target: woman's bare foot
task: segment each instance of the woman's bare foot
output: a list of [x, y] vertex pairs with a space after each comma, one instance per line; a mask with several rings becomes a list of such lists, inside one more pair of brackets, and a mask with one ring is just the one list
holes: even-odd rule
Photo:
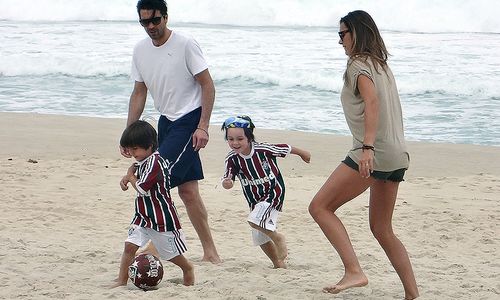
[[327, 293], [337, 294], [338, 293], [349, 288], [366, 286], [368, 284], [368, 280], [364, 274], [362, 273], [357, 273], [355, 274], [345, 274], [344, 276], [337, 284], [323, 288], [323, 291]]

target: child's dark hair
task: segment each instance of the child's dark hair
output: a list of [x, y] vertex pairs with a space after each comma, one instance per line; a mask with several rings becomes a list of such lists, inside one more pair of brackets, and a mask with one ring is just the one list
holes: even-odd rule
[[149, 149], [150, 146], [153, 152], [157, 150], [158, 146], [158, 140], [157, 133], [153, 126], [146, 121], [138, 120], [128, 126], [124, 131], [121, 137], [120, 142], [121, 147], [139, 147], [143, 149]]
[[255, 141], [255, 137], [253, 131], [255, 127], [255, 126], [250, 117], [245, 115], [235, 117], [237, 118], [245, 120], [249, 122], [249, 127], [245, 127], [245, 128], [238, 126], [227, 126], [231, 124], [226, 124], [226, 123], [228, 119], [222, 124], [221, 131], [225, 131], [225, 140], [227, 140], [227, 129], [230, 128], [242, 128], [244, 131], [244, 133], [250, 143]]

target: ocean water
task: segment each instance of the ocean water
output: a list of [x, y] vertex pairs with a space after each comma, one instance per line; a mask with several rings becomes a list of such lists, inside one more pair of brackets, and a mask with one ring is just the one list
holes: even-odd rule
[[[170, 28], [194, 36], [201, 45], [210, 66], [217, 90], [217, 97], [212, 119], [212, 124], [220, 124], [228, 115], [249, 114], [258, 127], [349, 135], [339, 98], [346, 58], [337, 36], [339, 18], [354, 9], [363, 9], [371, 13], [378, 25], [391, 55], [389, 63], [395, 75], [402, 102], [407, 140], [459, 143], [500, 146], [500, 20], [496, 15], [500, 8], [496, 1], [407, 1], [403, 4], [394, 0], [377, 1], [377, 6], [370, 1], [338, 1], [334, 4], [326, 0], [222, 1], [169, 0]], [[136, 20], [135, 1], [115, 0], [100, 1], [96, 0], [81, 1], [35, 0], [18, 3], [0, 0], [0, 112], [30, 112], [101, 117], [125, 118], [133, 82], [129, 77], [132, 48], [146, 34]], [[147, 105], [145, 115], [157, 117], [151, 99]]]

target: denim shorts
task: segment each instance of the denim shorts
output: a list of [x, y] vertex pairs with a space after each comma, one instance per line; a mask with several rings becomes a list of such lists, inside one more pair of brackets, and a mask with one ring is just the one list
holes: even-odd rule
[[[406, 169], [407, 168], [403, 168], [388, 172], [378, 171], [373, 171], [371, 174], [372, 177], [379, 180], [387, 180], [395, 182], [400, 182], [404, 181], [404, 176]], [[359, 172], [358, 165], [355, 161], [353, 161], [348, 155], [342, 162], [351, 168]]]

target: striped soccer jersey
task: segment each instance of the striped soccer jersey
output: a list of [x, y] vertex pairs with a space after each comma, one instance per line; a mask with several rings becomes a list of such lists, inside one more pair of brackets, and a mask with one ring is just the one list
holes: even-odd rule
[[135, 214], [131, 223], [143, 227], [151, 228], [159, 232], [174, 231], [182, 228], [181, 226], [176, 209], [170, 195], [169, 177], [168, 170], [168, 164], [157, 151], [149, 157], [138, 163], [137, 176], [138, 180], [136, 184], [138, 192], [135, 204]]
[[271, 144], [252, 142], [252, 149], [250, 154], [246, 156], [236, 153], [234, 150], [230, 151], [226, 157], [224, 178], [231, 178], [233, 181], [237, 175], [240, 182], [246, 199], [252, 211], [256, 203], [263, 201], [269, 202], [277, 210], [281, 212], [285, 194], [285, 185], [276, 161], [276, 157], [284, 157], [291, 152], [291, 146], [287, 144]]

